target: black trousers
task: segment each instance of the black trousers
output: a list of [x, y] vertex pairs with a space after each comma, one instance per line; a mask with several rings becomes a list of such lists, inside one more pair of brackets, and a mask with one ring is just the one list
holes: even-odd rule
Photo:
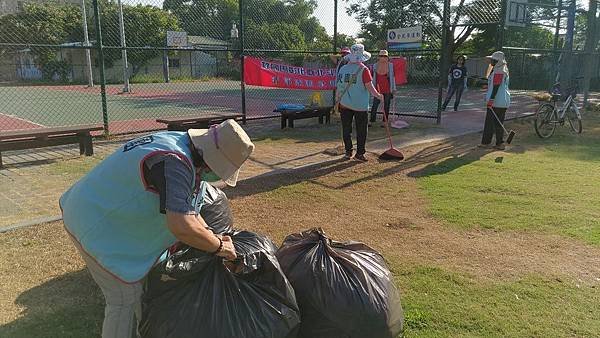
[[[496, 145], [504, 144], [504, 130], [500, 124], [493, 115], [492, 111], [489, 107], [487, 110], [484, 127], [482, 139], [481, 143], [486, 145], [491, 144], [494, 133], [496, 136]], [[494, 110], [496, 114], [502, 123], [504, 123], [505, 116], [507, 108], [496, 108], [495, 106]]]
[[[393, 95], [392, 93], [385, 93], [384, 95], [383, 93], [384, 99], [384, 109], [385, 119], [387, 120], [389, 115], [391, 102]], [[375, 122], [376, 120], [376, 115], [381, 101], [377, 98], [373, 98], [373, 101], [370, 113], [370, 122]]]
[[464, 84], [461, 82], [460, 84], [452, 85], [449, 87], [446, 98], [443, 104], [443, 109], [445, 110], [451, 99], [454, 94], [456, 94], [456, 97], [454, 105], [454, 109], [457, 110], [464, 90]]
[[346, 152], [350, 152], [353, 148], [352, 139], [352, 123], [354, 119], [356, 129], [357, 139], [357, 155], [362, 155], [366, 152], [365, 148], [368, 126], [368, 116], [367, 111], [355, 111], [344, 107], [340, 107], [340, 113], [342, 124], [342, 131], [344, 144]]

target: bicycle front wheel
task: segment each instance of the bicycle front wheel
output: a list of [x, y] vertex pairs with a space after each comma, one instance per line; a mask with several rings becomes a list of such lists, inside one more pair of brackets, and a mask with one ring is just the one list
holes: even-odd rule
[[555, 109], [553, 105], [547, 103], [543, 103], [538, 109], [535, 120], [534, 125], [536, 133], [540, 138], [548, 138], [552, 136], [556, 128], [556, 121], [557, 121]]
[[566, 115], [570, 126], [573, 132], [578, 133], [578, 134], [582, 133], [582, 123], [581, 116], [579, 112], [576, 107], [575, 108], [572, 103], [572, 105], [570, 105]]

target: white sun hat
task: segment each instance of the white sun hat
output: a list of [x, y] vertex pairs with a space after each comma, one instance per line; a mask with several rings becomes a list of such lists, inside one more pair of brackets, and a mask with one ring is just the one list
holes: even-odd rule
[[486, 57], [497, 61], [504, 61], [505, 59], [505, 54], [501, 51], [497, 51], [493, 53], [492, 54], [492, 55]]
[[355, 44], [350, 48], [351, 52], [346, 58], [347, 58], [349, 62], [364, 62], [370, 59], [371, 58], [371, 54], [370, 53], [365, 51], [364, 49], [364, 45], [360, 44]]

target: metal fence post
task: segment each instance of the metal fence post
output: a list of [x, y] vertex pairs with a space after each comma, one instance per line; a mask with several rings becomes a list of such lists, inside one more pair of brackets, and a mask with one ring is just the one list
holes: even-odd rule
[[123, 73], [123, 78], [124, 84], [123, 93], [129, 93], [130, 91], [129, 74], [127, 56], [126, 41], [124, 24], [123, 11], [122, 1], [118, 0], [119, 14], [119, 28], [121, 44], [122, 51]]
[[[554, 63], [554, 72], [556, 76], [554, 80], [555, 81], [559, 80], [556, 77], [558, 76], [559, 72], [560, 53], [557, 52], [559, 48], [559, 39], [561, 24], [561, 19], [563, 4], [563, 0], [558, 0], [557, 17], [556, 21], [554, 38], [553, 45], [553, 49], [554, 55], [553, 53]], [[549, 85], [553, 85], [550, 82]]]
[[85, 49], [86, 65], [86, 72], [88, 83], [88, 87], [94, 87], [92, 66], [91, 57], [91, 52], [89, 48], [91, 46], [89, 41], [87, 16], [87, 12], [85, 0], [82, 0], [81, 6], [82, 10], [83, 28], [84, 39], [84, 43], [87, 48]]
[[107, 108], [106, 89], [105, 67], [104, 60], [104, 55], [103, 46], [100, 17], [100, 13], [99, 9], [98, 0], [93, 0], [94, 13], [95, 17], [95, 25], [97, 45], [97, 49], [99, 61], [100, 80], [102, 109], [103, 119], [104, 133], [107, 137], [109, 134], [109, 120]]
[[560, 66], [559, 71], [560, 76], [558, 78], [560, 82], [564, 82], [570, 80], [572, 76], [573, 46], [575, 22], [576, 10], [576, 0], [569, 0], [570, 2], [567, 8], [567, 26], [566, 31], [565, 42]]
[[169, 83], [170, 81], [169, 59], [168, 54], [168, 50], [166, 49], [164, 50], [163, 51], [163, 74], [165, 83]]
[[441, 125], [442, 109], [443, 91], [444, 85], [445, 75], [448, 68], [447, 62], [448, 56], [447, 50], [448, 38], [454, 38], [449, 36], [450, 26], [449, 28], [450, 14], [450, 0], [444, 0], [443, 14], [442, 23], [442, 34], [441, 49], [439, 67], [438, 99], [437, 106], [437, 119], [436, 123]]
[[505, 24], [506, 18], [507, 4], [508, 0], [501, 0], [501, 5], [498, 23], [496, 41], [496, 50], [502, 50], [504, 44]]
[[[334, 0], [334, 22], [333, 43], [333, 51], [334, 55], [337, 51], [338, 47], [338, 40], [337, 42], [338, 36], [338, 0]], [[332, 92], [332, 101], [335, 106], [336, 98], [336, 89], [334, 88]], [[335, 65], [336, 70], [335, 74], [337, 78], [337, 65]]]
[[246, 125], [247, 116], [246, 105], [246, 101], [244, 75], [244, 55], [245, 57], [244, 48], [244, 38], [245, 34], [244, 25], [244, 11], [243, 0], [239, 0], [238, 5], [239, 3], [239, 8], [240, 18], [239, 16], [240, 34], [239, 40], [240, 42], [240, 82], [241, 86], [242, 108], [242, 123]]

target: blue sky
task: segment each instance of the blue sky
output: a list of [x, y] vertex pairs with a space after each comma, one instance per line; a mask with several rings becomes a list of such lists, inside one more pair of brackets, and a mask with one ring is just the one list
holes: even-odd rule
[[[353, 18], [347, 15], [345, 9], [346, 3], [342, 0], [338, 0], [338, 32], [354, 36], [357, 34], [360, 29], [360, 24]], [[321, 23], [326, 29], [329, 34], [333, 34], [333, 0], [317, 0], [318, 7], [315, 11], [314, 15], [318, 18]]]

